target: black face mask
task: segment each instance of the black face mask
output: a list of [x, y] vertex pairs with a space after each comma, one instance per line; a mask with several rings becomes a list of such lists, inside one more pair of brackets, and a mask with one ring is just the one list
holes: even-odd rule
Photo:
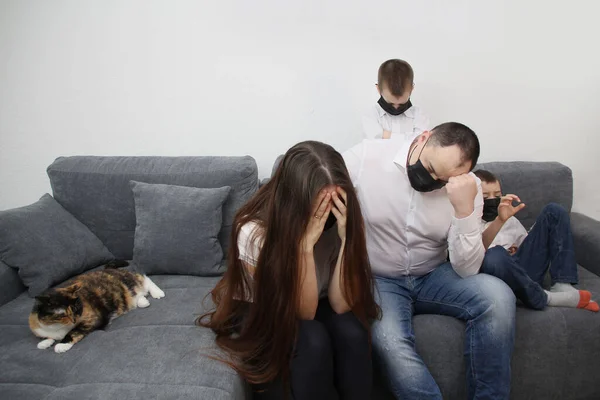
[[483, 214], [482, 219], [487, 222], [493, 221], [498, 215], [498, 208], [501, 201], [501, 197], [499, 197], [484, 199]]
[[[416, 191], [423, 192], [430, 192], [434, 190], [439, 189], [445, 186], [446, 182], [434, 179], [420, 161], [420, 157], [425, 145], [424, 145], [417, 161], [414, 165], [407, 165], [407, 172], [409, 180], [411, 185]], [[410, 160], [410, 154], [409, 157]]]
[[382, 96], [379, 98], [378, 103], [384, 111], [391, 115], [397, 116], [402, 114], [412, 107], [412, 103], [411, 103], [410, 99], [405, 103], [400, 105], [398, 108], [394, 108], [394, 106], [389, 103], [388, 104]]

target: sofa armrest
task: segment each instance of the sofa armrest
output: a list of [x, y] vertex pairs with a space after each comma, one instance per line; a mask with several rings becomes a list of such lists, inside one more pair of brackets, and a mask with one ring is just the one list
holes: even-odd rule
[[576, 256], [578, 264], [595, 274], [600, 276], [600, 222], [585, 215], [575, 212], [571, 212], [571, 222]]
[[22, 293], [27, 289], [23, 284], [17, 272], [17, 270], [10, 267], [0, 261], [0, 306], [1, 306], [11, 301]]

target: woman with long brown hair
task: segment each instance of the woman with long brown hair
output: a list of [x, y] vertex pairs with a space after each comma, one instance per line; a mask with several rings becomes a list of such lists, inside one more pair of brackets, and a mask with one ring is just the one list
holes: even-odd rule
[[271, 399], [288, 398], [317, 400], [322, 399], [366, 399], [370, 397], [372, 378], [369, 328], [371, 321], [379, 316], [379, 308], [374, 300], [373, 285], [366, 247], [363, 221], [358, 200], [343, 159], [330, 145], [308, 140], [293, 146], [285, 155], [272, 178], [236, 215], [233, 225], [227, 271], [211, 293], [216, 308], [198, 319], [198, 324], [212, 329], [216, 334], [216, 343], [227, 355], [226, 362], [254, 386], [255, 398]]

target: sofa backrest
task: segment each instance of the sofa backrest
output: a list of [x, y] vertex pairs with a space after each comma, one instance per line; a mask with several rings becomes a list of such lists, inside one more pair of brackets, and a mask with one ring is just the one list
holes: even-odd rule
[[478, 164], [474, 170], [483, 169], [490, 171], [500, 179], [504, 194], [517, 194], [526, 205], [516, 216], [528, 230], [531, 227], [544, 206], [551, 202], [561, 204], [567, 211], [571, 211], [573, 200], [573, 180], [571, 168], [557, 162], [529, 162], [513, 161], [511, 162], [494, 162]]
[[26, 290], [26, 287], [24, 286], [16, 268], [12, 268], [0, 261], [0, 307], [13, 299]]
[[47, 169], [54, 197], [60, 204], [99, 237], [117, 259], [131, 259], [133, 254], [133, 243], [136, 224], [134, 202], [129, 182], [135, 181], [203, 188], [231, 187], [231, 191], [223, 207], [223, 222], [219, 237], [225, 260], [228, 249], [231, 227], [235, 213], [258, 189], [258, 176], [256, 161], [251, 156], [237, 157], [116, 157], [76, 156], [58, 158]]

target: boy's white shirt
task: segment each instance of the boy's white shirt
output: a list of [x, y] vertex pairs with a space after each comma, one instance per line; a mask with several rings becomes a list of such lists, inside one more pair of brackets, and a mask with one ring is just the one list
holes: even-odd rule
[[[512, 246], [520, 247], [528, 234], [526, 230], [517, 218], [511, 216], [502, 227], [489, 247], [490, 248], [497, 246], [501, 246], [508, 250]], [[482, 230], [484, 231], [492, 222], [487, 222], [482, 221]]]
[[391, 115], [384, 111], [379, 104], [375, 103], [363, 117], [363, 134], [365, 138], [370, 139], [382, 138], [383, 130], [390, 131], [393, 136], [405, 135], [406, 140], [415, 136], [430, 129], [430, 121], [424, 114], [419, 107], [413, 106], [404, 113], [397, 116]]

